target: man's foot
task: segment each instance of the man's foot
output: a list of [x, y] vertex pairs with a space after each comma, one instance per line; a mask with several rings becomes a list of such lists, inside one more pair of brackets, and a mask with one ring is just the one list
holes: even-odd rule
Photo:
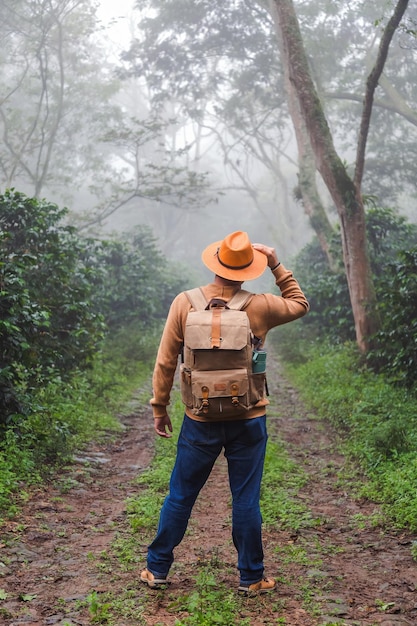
[[164, 588], [169, 584], [166, 578], [160, 578], [162, 577], [156, 578], [147, 568], [141, 572], [140, 577], [141, 582], [145, 583], [151, 588], [155, 589], [160, 588]]
[[270, 592], [276, 588], [276, 583], [275, 579], [266, 577], [256, 583], [249, 585], [239, 585], [238, 592], [244, 595], [255, 595]]

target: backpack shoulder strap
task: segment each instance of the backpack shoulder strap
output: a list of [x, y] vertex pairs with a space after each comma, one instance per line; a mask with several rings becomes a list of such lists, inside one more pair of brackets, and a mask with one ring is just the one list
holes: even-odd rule
[[[198, 287], [184, 292], [190, 302], [191, 305], [194, 310], [206, 310], [208, 303], [200, 287]], [[238, 310], [242, 310], [249, 302], [253, 296], [251, 292], [241, 289], [235, 294], [227, 304], [227, 308]]]
[[252, 293], [242, 289], [237, 292], [227, 304], [227, 306], [231, 309], [237, 310], [241, 310], [249, 303], [253, 296], [253, 293]]
[[184, 292], [190, 302], [191, 305], [194, 310], [205, 310], [208, 304], [208, 303], [200, 287], [198, 287]]

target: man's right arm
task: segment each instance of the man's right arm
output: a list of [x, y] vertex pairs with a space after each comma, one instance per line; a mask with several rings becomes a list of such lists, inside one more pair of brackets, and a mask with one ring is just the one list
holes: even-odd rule
[[154, 429], [157, 434], [162, 437], [166, 438], [170, 438], [173, 431], [172, 423], [168, 414], [163, 417], [154, 418]]

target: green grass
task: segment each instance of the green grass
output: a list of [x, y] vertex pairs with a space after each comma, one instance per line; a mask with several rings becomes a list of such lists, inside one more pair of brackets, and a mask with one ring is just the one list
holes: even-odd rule
[[366, 478], [363, 482], [359, 494], [381, 504], [383, 511], [396, 526], [416, 531], [417, 527], [417, 413], [417, 396], [411, 392], [392, 385], [384, 376], [375, 374], [364, 367], [354, 345], [332, 346], [311, 342], [293, 341], [292, 345], [286, 346], [284, 337], [276, 335], [275, 340], [286, 356], [286, 374], [300, 392], [306, 405], [314, 409], [319, 418], [330, 421], [342, 436], [343, 451], [355, 464]]
[[237, 625], [250, 626], [249, 618], [243, 617], [241, 613], [242, 602], [233, 590], [228, 589], [223, 585], [219, 585], [216, 573], [209, 566], [201, 569], [195, 579], [195, 589], [189, 594], [178, 598], [171, 604], [170, 609], [179, 612], [185, 612], [189, 614], [176, 620], [175, 624], [179, 626], [215, 626], [219, 625], [228, 626]]
[[[87, 595], [85, 599], [75, 603], [75, 608], [78, 610], [84, 607], [88, 609], [89, 616], [91, 624], [104, 624], [107, 626], [112, 626], [116, 624], [120, 624], [120, 617], [128, 624], [143, 625], [147, 623], [144, 617], [145, 608], [143, 604], [140, 600], [138, 591], [134, 589], [126, 589], [115, 593], [110, 591], [101, 593], [93, 590]], [[69, 626], [74, 622], [68, 621]]]
[[266, 526], [278, 526], [296, 531], [301, 527], [312, 524], [310, 512], [296, 498], [297, 491], [306, 483], [307, 478], [303, 471], [288, 456], [283, 444], [270, 437], [268, 441], [261, 492], [261, 505], [263, 521]]
[[[113, 336], [98, 355], [88, 372], [75, 371], [69, 380], [64, 381], [58, 376], [52, 377], [48, 383], [31, 390], [31, 411], [26, 415], [16, 416], [16, 428], [12, 424], [2, 432], [0, 444], [0, 517], [15, 517], [30, 485], [42, 482], [47, 475], [55, 472], [69, 461], [76, 450], [83, 448], [90, 440], [98, 441], [120, 431], [120, 422], [115, 416], [123, 410], [131, 399], [134, 391], [149, 381], [156, 345], [156, 336], [152, 335], [146, 341], [141, 336], [136, 339], [131, 332], [128, 336]], [[135, 352], [126, 356], [127, 347], [132, 351], [131, 344], [135, 345]], [[137, 360], [141, 354], [143, 360]]]

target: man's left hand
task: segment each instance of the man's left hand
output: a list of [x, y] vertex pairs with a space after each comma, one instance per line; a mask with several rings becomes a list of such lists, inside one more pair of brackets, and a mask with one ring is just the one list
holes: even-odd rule
[[271, 269], [275, 267], [279, 262], [278, 257], [276, 251], [273, 247], [267, 246], [263, 244], [258, 243], [254, 243], [252, 247], [266, 256], [268, 260], [268, 265]]

